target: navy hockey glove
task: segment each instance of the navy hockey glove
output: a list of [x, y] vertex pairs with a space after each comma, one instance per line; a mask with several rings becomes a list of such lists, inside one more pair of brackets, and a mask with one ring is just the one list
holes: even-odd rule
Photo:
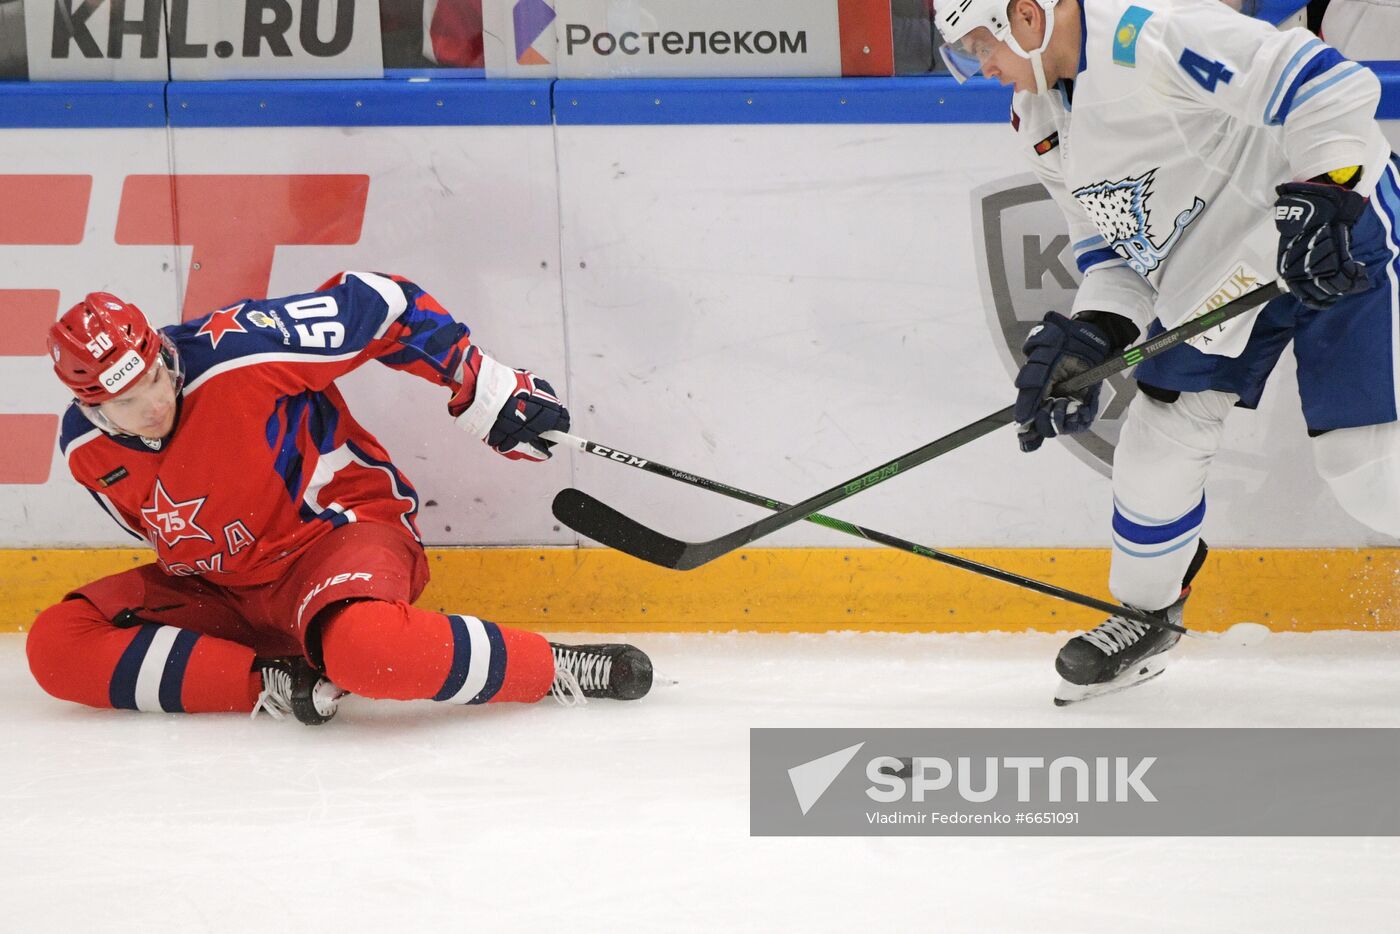
[[1019, 425], [1018, 438], [1022, 452], [1035, 452], [1048, 437], [1088, 430], [1097, 415], [1101, 384], [1096, 384], [1071, 396], [1050, 396], [1053, 385], [1105, 362], [1116, 350], [1113, 342], [1102, 328], [1085, 319], [1071, 319], [1052, 311], [1029, 334], [1022, 349], [1027, 358], [1016, 377], [1014, 385], [1019, 390], [1014, 407], [1014, 419]]
[[1365, 290], [1367, 283], [1364, 264], [1351, 259], [1351, 228], [1365, 210], [1366, 197], [1337, 185], [1313, 182], [1290, 182], [1276, 187], [1275, 223], [1280, 235], [1277, 269], [1289, 291], [1305, 305], [1319, 309], [1329, 308], [1345, 295]]
[[[541, 461], [549, 459], [552, 443], [541, 438], [542, 433], [553, 430], [567, 432], [570, 426], [569, 413], [549, 383], [526, 370], [508, 368], [484, 354], [476, 353], [470, 361], [476, 371], [476, 381], [469, 390], [465, 387], [449, 402], [449, 411], [457, 420], [458, 426], [508, 458]], [[468, 390], [472, 396], [463, 398]]]

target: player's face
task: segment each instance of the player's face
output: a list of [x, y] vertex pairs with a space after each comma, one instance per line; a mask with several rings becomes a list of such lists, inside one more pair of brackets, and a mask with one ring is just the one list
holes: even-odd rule
[[1030, 62], [1025, 56], [1017, 55], [1006, 42], [999, 39], [987, 27], [978, 27], [957, 42], [948, 43], [953, 56], [945, 56], [948, 67], [964, 78], [971, 77], [979, 71], [985, 76], [1014, 86], [1016, 91], [1033, 90], [1036, 84], [1035, 71], [1030, 70]]
[[961, 81], [980, 73], [986, 75], [985, 65], [998, 46], [1004, 45], [987, 27], [978, 27], [960, 39], [947, 43], [944, 52], [945, 61], [953, 73]]
[[161, 358], [157, 356], [155, 365], [130, 388], [114, 399], [98, 404], [102, 413], [119, 431], [148, 438], [163, 438], [173, 430], [176, 408], [176, 397], [173, 379]]
[[1012, 84], [1014, 91], [1019, 92], [1027, 90], [1034, 91], [1036, 87], [1033, 70], [1029, 61], [1011, 50], [1006, 43], [999, 43], [999, 48], [993, 51], [983, 63], [982, 70], [983, 74], [1000, 82], [1003, 86]]

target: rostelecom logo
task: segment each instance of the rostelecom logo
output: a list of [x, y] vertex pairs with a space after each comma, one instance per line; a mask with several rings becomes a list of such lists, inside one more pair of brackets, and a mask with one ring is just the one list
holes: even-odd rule
[[512, 12], [515, 43], [516, 60], [519, 65], [548, 65], [551, 61], [537, 48], [537, 43], [546, 33], [556, 16], [555, 10], [544, 0], [517, 0]]

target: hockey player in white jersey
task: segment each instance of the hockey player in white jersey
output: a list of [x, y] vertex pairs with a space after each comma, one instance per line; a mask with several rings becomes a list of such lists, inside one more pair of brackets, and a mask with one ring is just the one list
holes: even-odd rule
[[[1303, 30], [1280, 31], [1210, 0], [936, 0], [935, 15], [949, 65], [962, 78], [979, 72], [1015, 88], [1011, 121], [1016, 143], [1065, 214], [1082, 281], [1069, 318], [1051, 311], [1026, 339], [1015, 408], [1022, 451], [1035, 451], [1047, 437], [1088, 429], [1098, 411], [1098, 386], [1072, 399], [1051, 396], [1051, 384], [1102, 362], [1137, 339], [1180, 324], [1277, 277], [1288, 291], [1259, 310], [1141, 364], [1134, 374], [1141, 390], [1129, 408], [1114, 459], [1111, 591], [1126, 605], [1165, 612], [1180, 624], [1191, 581], [1205, 558], [1206, 475], [1232, 407], [1255, 408], [1270, 372], [1291, 340], [1297, 360], [1299, 392], [1318, 471], [1348, 513], [1387, 535], [1400, 537], [1400, 359], [1400, 235], [1400, 168], [1375, 120], [1380, 84], [1374, 75]], [[1177, 634], [1115, 616], [1061, 648], [1055, 667], [1064, 679], [1057, 703], [1125, 687], [1159, 673]]]

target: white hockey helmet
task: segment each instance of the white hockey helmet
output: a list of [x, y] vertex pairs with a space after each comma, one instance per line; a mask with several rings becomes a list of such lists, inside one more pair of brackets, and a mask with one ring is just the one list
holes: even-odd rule
[[1012, 33], [1008, 10], [1013, 0], [937, 0], [934, 11], [935, 24], [944, 41], [939, 50], [951, 73], [960, 83], [980, 73], [985, 58], [999, 42], [1005, 42], [1014, 53], [1030, 61], [1034, 70], [1038, 89], [1042, 93], [1047, 89], [1041, 56], [1048, 47], [1053, 31], [1054, 18], [1053, 12], [1058, 0], [1035, 0], [1046, 13], [1046, 31], [1039, 48], [1029, 51], [1022, 49]]

